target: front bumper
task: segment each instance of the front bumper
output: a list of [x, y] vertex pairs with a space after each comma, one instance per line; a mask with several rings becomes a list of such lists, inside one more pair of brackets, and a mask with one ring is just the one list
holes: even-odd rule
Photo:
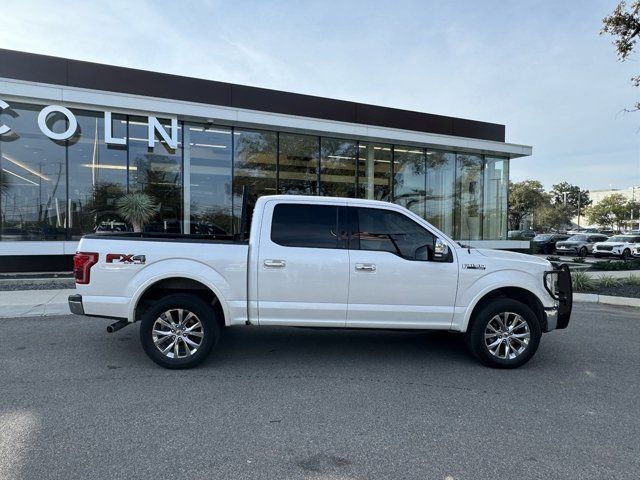
[[556, 247], [556, 252], [559, 253], [568, 253], [577, 254], [579, 250], [579, 247], [578, 247], [557, 246]]
[[620, 257], [622, 253], [610, 251], [602, 251], [594, 250], [593, 253], [595, 257], [595, 255], [603, 257]]
[[70, 311], [74, 314], [79, 315], [85, 315], [84, 309], [82, 301], [82, 296], [78, 294], [73, 294], [68, 297], [68, 303]]

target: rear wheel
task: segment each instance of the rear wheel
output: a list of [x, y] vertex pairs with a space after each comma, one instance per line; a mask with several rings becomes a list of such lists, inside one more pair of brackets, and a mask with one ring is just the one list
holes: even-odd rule
[[470, 350], [479, 361], [488, 366], [496, 368], [518, 368], [530, 360], [537, 350], [542, 334], [540, 324], [537, 318], [528, 306], [518, 301], [506, 298], [501, 298], [493, 301], [484, 307], [476, 314], [471, 327], [466, 334], [467, 343]]
[[586, 257], [588, 253], [588, 252], [587, 248], [583, 246], [583, 247], [580, 248], [578, 253], [579, 257]]
[[140, 339], [146, 354], [156, 363], [166, 368], [173, 369], [185, 369], [195, 367], [204, 361], [217, 342], [220, 335], [220, 326], [215, 312], [211, 306], [201, 299], [193, 295], [183, 294], [174, 294], [163, 298], [154, 304], [143, 316], [140, 328]]

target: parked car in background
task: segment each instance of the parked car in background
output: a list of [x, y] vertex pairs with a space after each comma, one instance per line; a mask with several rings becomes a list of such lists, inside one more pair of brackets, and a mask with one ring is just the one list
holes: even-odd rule
[[536, 232], [532, 230], [513, 230], [508, 232], [508, 240], [532, 240], [536, 236]]
[[604, 242], [599, 242], [594, 245], [593, 252], [594, 257], [598, 258], [603, 257], [618, 257], [625, 260], [630, 258], [632, 254], [632, 251], [640, 241], [640, 235], [616, 235], [609, 238]]
[[575, 254], [581, 257], [584, 257], [591, 253], [596, 242], [605, 242], [609, 238], [605, 235], [599, 234], [577, 234], [579, 235], [574, 235], [563, 241], [556, 242], [556, 252], [559, 254]]
[[635, 244], [632, 250], [632, 256], [638, 258], [640, 257], [640, 243], [636, 244]]
[[565, 240], [569, 238], [569, 235], [565, 234], [558, 234], [549, 233], [545, 234], [539, 234], [535, 236], [532, 240], [532, 247], [533, 253], [542, 253], [549, 254], [554, 253], [556, 246], [556, 242]]

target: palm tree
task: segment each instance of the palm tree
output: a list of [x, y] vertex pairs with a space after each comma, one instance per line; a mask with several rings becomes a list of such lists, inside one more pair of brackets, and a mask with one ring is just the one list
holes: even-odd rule
[[144, 193], [130, 193], [121, 197], [117, 200], [116, 205], [121, 216], [127, 221], [131, 223], [135, 232], [142, 232], [144, 227], [153, 217], [156, 213], [157, 209], [157, 205], [152, 197]]

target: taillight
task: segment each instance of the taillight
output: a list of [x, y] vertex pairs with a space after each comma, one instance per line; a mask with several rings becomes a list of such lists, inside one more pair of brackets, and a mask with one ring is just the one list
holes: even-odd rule
[[74, 270], [75, 282], [78, 284], [88, 284], [90, 281], [90, 268], [98, 262], [99, 253], [85, 252], [77, 252], [74, 256]]

